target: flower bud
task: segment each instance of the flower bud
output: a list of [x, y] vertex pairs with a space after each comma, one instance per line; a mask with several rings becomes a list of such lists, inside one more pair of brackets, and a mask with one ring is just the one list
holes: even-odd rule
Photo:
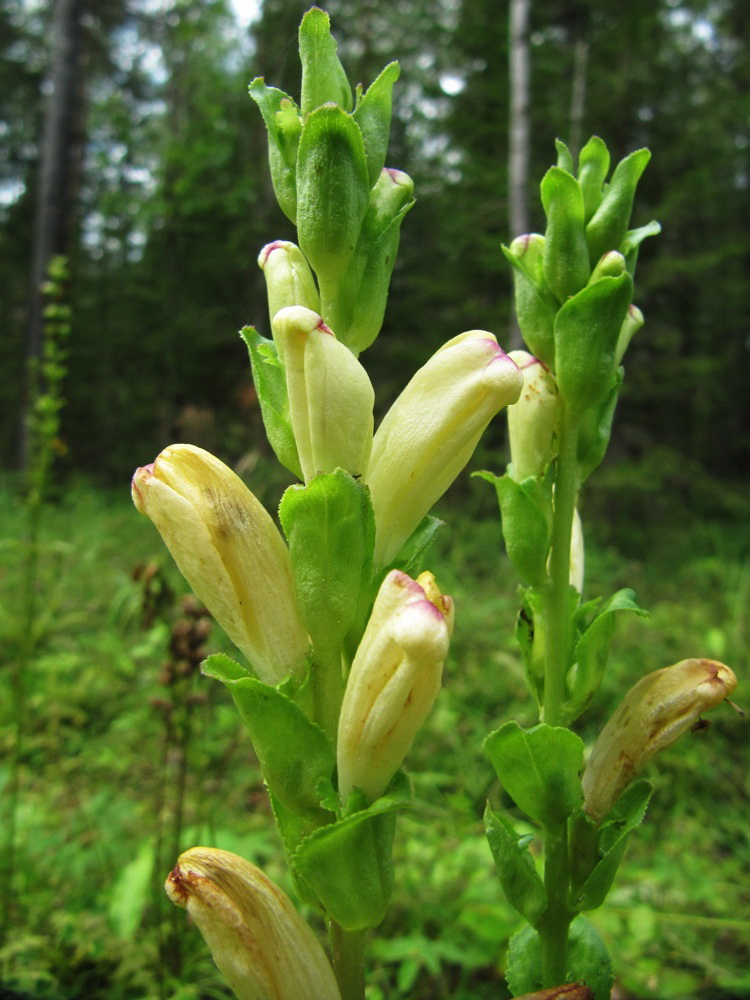
[[585, 559], [584, 541], [582, 523], [579, 512], [575, 508], [572, 525], [569, 583], [581, 594], [583, 592]]
[[660, 669], [645, 676], [630, 690], [597, 739], [583, 776], [584, 809], [598, 824], [602, 821], [629, 783], [650, 761], [656, 754], [670, 745], [696, 723], [702, 713], [721, 702], [734, 691], [737, 684], [736, 676], [730, 668], [716, 661], [705, 659], [687, 659], [667, 668]]
[[352, 664], [340, 713], [337, 750], [339, 791], [343, 802], [355, 787], [361, 788], [372, 802], [380, 796], [401, 764], [418, 731], [432, 707], [440, 688], [443, 662], [447, 654], [453, 625], [453, 600], [440, 592], [431, 573], [423, 573], [415, 581], [402, 571], [394, 570], [387, 575], [380, 588], [367, 626]]
[[271, 517], [235, 473], [207, 451], [187, 444], [175, 444], [163, 450], [153, 464], [137, 469], [132, 479], [132, 495], [137, 509], [153, 521], [187, 582], [245, 656], [264, 683], [277, 684], [286, 674], [303, 670], [309, 642], [295, 603], [289, 555], [285, 544]]
[[522, 264], [528, 274], [536, 284], [539, 284], [539, 275], [543, 260], [545, 240], [543, 235], [536, 233], [522, 235], [514, 238], [508, 249], [511, 256]]
[[[267, 245], [262, 249], [258, 258], [258, 263], [264, 274], [267, 290], [269, 310], [271, 321], [281, 309], [292, 306], [301, 306], [316, 312], [320, 312], [320, 297], [309, 265], [303, 254], [294, 243], [287, 241], [276, 241]], [[280, 349], [280, 358], [283, 363], [283, 354]]]
[[503, 247], [503, 252], [513, 269], [514, 296], [517, 319], [524, 340], [534, 355], [550, 367], [554, 368], [555, 352], [553, 322], [558, 306], [557, 302], [547, 287], [543, 272], [545, 237], [539, 234], [526, 234], [513, 240], [509, 248]]
[[432, 506], [445, 492], [469, 460], [489, 420], [504, 406], [516, 402], [523, 386], [523, 375], [490, 333], [475, 330], [461, 334], [444, 344], [415, 375], [388, 412], [376, 433], [366, 480], [370, 488], [376, 524], [375, 562], [382, 567], [389, 564]]
[[622, 254], [614, 250], [605, 253], [599, 260], [594, 268], [587, 284], [591, 285], [605, 277], [617, 277], [627, 270], [625, 258]]
[[354, 255], [338, 287], [338, 293], [326, 318], [337, 331], [337, 335], [356, 356], [374, 341], [380, 331], [383, 321], [391, 276], [397, 255], [402, 221], [414, 203], [413, 193], [414, 185], [410, 177], [402, 171], [385, 168], [370, 193], [370, 200]]
[[340, 994], [332, 968], [314, 933], [301, 917], [286, 894], [259, 869], [235, 854], [213, 848], [197, 847], [182, 853], [164, 885], [171, 902], [186, 909], [200, 930], [220, 971], [239, 1000], [340, 1000]]
[[621, 327], [615, 351], [615, 364], [619, 365], [626, 351], [633, 336], [644, 324], [644, 316], [639, 308], [631, 304]]
[[340, 343], [318, 314], [301, 307], [284, 308], [274, 319], [276, 336], [284, 353], [287, 387], [292, 423], [303, 475], [306, 483], [318, 472], [331, 472], [340, 467], [355, 476], [362, 475], [366, 470], [372, 448], [374, 392], [365, 370], [347, 347]]
[[511, 459], [511, 475], [519, 483], [528, 477], [541, 477], [547, 465], [553, 457], [558, 406], [557, 391], [553, 376], [543, 364], [527, 352], [519, 350], [510, 352], [508, 356], [516, 364], [523, 374], [524, 384], [518, 402], [508, 407], [507, 413]]

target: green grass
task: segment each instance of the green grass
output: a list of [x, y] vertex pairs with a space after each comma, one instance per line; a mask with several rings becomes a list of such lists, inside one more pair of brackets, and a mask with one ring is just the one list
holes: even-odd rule
[[[178, 806], [174, 786], [180, 763], [161, 703], [176, 693], [158, 682], [169, 639], [171, 611], [142, 626], [142, 585], [132, 577], [135, 566], [155, 561], [178, 596], [185, 589], [153, 527], [133, 510], [126, 493], [94, 490], [83, 483], [65, 490], [45, 509], [38, 589], [39, 633], [28, 670], [29, 722], [23, 762], [17, 890], [12, 930], [0, 952], [2, 983], [41, 999], [180, 1000], [228, 996], [197, 933], [167, 903], [160, 887], [173, 861], [160, 843]], [[447, 523], [427, 563], [457, 603], [456, 631], [440, 700], [407, 761], [415, 786], [415, 808], [399, 822], [395, 851], [397, 885], [393, 905], [370, 954], [369, 996], [379, 998], [502, 1000], [504, 948], [520, 922], [502, 897], [480, 821], [486, 800], [509, 806], [480, 747], [485, 734], [511, 717], [530, 725], [536, 722], [512, 637], [517, 583], [502, 551], [492, 489], [474, 479], [459, 486], [442, 510]], [[650, 770], [657, 791], [645, 824], [632, 839], [613, 892], [593, 920], [613, 951], [621, 998], [750, 997], [750, 845], [747, 784], [747, 725], [725, 707], [714, 713], [711, 731], [686, 737]], [[737, 698], [743, 704], [750, 588], [750, 525], [744, 494], [736, 489], [695, 516], [688, 497], [677, 506], [637, 504], [652, 495], [650, 481], [619, 480], [616, 467], [588, 496], [584, 514], [591, 549], [586, 573], [590, 595], [632, 585], [652, 618], [646, 623], [626, 614], [618, 625], [613, 659], [599, 698], [577, 726], [590, 743], [625, 689], [644, 673], [694, 654], [723, 658], [741, 675]], [[244, 853], [288, 889], [288, 880], [257, 763], [222, 686], [197, 676], [185, 681], [178, 696], [192, 705], [182, 848], [201, 842]], [[13, 739], [8, 669], [21, 647], [18, 631], [24, 509], [13, 490], [0, 488], [3, 534], [0, 544], [0, 637], [4, 661], [0, 678], [0, 755], [7, 762]], [[217, 628], [208, 646], [230, 650]], [[0, 786], [8, 780], [7, 764], [1, 763]], [[159, 937], [171, 946], [159, 957]]]

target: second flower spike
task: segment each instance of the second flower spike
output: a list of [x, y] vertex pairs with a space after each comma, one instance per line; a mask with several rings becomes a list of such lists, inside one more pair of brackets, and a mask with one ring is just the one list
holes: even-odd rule
[[340, 715], [338, 738], [338, 771], [339, 791], [343, 802], [355, 787], [361, 788], [372, 802], [381, 795], [400, 766], [418, 731], [432, 707], [440, 688], [443, 663], [447, 655], [453, 624], [453, 600], [442, 595], [431, 573], [422, 573], [416, 581], [403, 572], [394, 570], [387, 575], [380, 588], [366, 629], [351, 667]]
[[367, 480], [371, 493], [376, 523], [375, 561], [382, 566], [388, 565], [433, 505], [446, 491], [467, 463], [490, 420], [502, 407], [516, 402], [523, 387], [523, 374], [498, 344], [492, 333], [476, 330], [463, 333], [449, 341], [417, 372], [386, 415], [375, 436]]
[[202, 449], [186, 444], [175, 444], [161, 452], [153, 464], [138, 469], [133, 476], [132, 493], [136, 508], [154, 522], [187, 582], [252, 665], [262, 681], [275, 685], [288, 673], [304, 669], [309, 641], [294, 600], [289, 552], [273, 520], [240, 478], [221, 461]]
[[366, 470], [372, 448], [374, 391], [365, 370], [347, 347], [340, 343], [318, 314], [301, 307], [290, 307], [281, 310], [273, 319], [274, 331], [283, 351], [292, 423], [304, 479], [307, 483], [317, 472], [333, 472], [338, 466], [355, 476], [362, 475]]

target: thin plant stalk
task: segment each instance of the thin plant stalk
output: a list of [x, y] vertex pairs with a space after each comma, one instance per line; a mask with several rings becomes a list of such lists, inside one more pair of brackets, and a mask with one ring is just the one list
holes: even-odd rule
[[364, 955], [366, 931], [347, 931], [334, 921], [329, 919], [328, 926], [333, 969], [340, 989], [342, 1000], [364, 1000], [365, 992]]
[[11, 925], [18, 849], [18, 815], [27, 718], [28, 668], [38, 640], [37, 619], [39, 588], [40, 540], [44, 504], [60, 426], [60, 413], [63, 403], [61, 389], [66, 370], [65, 342], [70, 332], [70, 309], [64, 302], [67, 268], [66, 259], [59, 257], [50, 261], [47, 280], [41, 290], [45, 300], [42, 356], [35, 361], [29, 381], [31, 392], [28, 415], [30, 450], [25, 502], [27, 517], [23, 549], [23, 568], [21, 590], [20, 632], [17, 655], [12, 668], [11, 699], [12, 715], [15, 725], [7, 798], [6, 828], [4, 848], [4, 864], [0, 884], [2, 907], [0, 911], [0, 942], [5, 940]]
[[[565, 403], [561, 401], [558, 446], [554, 496], [554, 506], [549, 574], [545, 592], [545, 670], [543, 716], [548, 725], [561, 725], [570, 639], [570, 566], [572, 526], [579, 484], [577, 462], [577, 421]], [[566, 976], [568, 931], [572, 917], [568, 904], [569, 869], [567, 825], [565, 821], [557, 829], [547, 828], [544, 835], [545, 885], [549, 905], [540, 934], [544, 987], [551, 987], [564, 982]]]

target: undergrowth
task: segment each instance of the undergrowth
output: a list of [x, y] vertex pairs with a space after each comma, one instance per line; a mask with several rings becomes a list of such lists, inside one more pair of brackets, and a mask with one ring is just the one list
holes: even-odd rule
[[[29, 723], [19, 815], [18, 898], [13, 901], [13, 930], [0, 954], [2, 985], [44, 1000], [193, 1000], [228, 996], [196, 931], [183, 927], [177, 939], [169, 938], [170, 916], [162, 903], [159, 832], [176, 807], [169, 778], [177, 764], [165, 728], [163, 663], [184, 587], [152, 528], [135, 515], [126, 495], [78, 483], [60, 491], [44, 512], [39, 571], [39, 634], [29, 672]], [[412, 751], [416, 804], [396, 839], [396, 869], [401, 875], [383, 936], [373, 948], [368, 998], [475, 1000], [506, 997], [497, 940], [506, 940], [519, 926], [497, 883], [481, 822], [485, 801], [502, 795], [480, 745], [488, 728], [529, 712], [523, 676], [511, 635], [517, 602], [514, 578], [504, 558], [491, 490], [471, 479], [443, 503], [446, 522], [429, 564], [458, 609], [452, 652], [438, 705]], [[750, 996], [750, 838], [747, 825], [746, 729], [728, 708], [717, 714], [710, 732], [698, 732], [663, 757], [643, 836], [632, 843], [609, 902], [592, 917], [615, 957], [619, 998], [721, 998]], [[642, 674], [699, 651], [730, 663], [738, 673], [742, 703], [750, 587], [750, 532], [746, 491], [734, 486], [666, 508], [651, 475], [613, 465], [587, 497], [584, 514], [591, 554], [586, 573], [595, 594], [603, 581], [626, 580], [652, 614], [649, 623], [623, 615], [603, 697], [581, 720], [580, 734], [590, 741], [622, 692]], [[284, 886], [285, 870], [257, 764], [237, 716], [220, 686], [197, 676], [187, 682], [195, 702], [188, 754], [201, 766], [187, 768], [181, 846], [204, 842], [248, 856]], [[19, 543], [24, 508], [12, 482], [0, 486], [3, 535], [0, 545], [0, 753], [6, 762], [13, 731], [7, 700], [10, 667], [21, 646], [18, 625]], [[144, 606], [143, 566], [154, 566], [176, 599], [151, 617]], [[230, 648], [215, 628], [208, 649]], [[1, 763], [0, 786], [8, 780], [7, 764]]]

